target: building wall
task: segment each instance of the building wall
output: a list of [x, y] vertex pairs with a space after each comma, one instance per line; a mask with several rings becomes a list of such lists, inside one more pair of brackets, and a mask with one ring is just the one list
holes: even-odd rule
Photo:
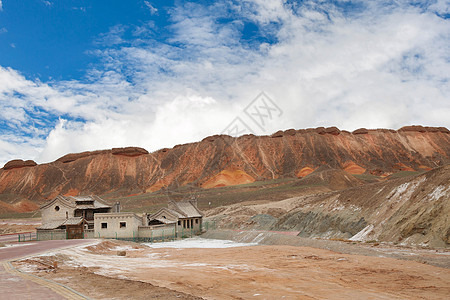
[[[58, 201], [57, 201], [50, 206], [46, 208], [41, 210], [42, 220], [42, 224], [45, 224], [52, 221], [61, 220], [65, 220], [66, 218], [66, 212], [68, 218], [74, 217], [74, 210], [71, 208], [66, 206]], [[58, 206], [59, 210], [57, 208]]]
[[[99, 213], [94, 215], [94, 234], [96, 238], [127, 238], [138, 237], [138, 227], [142, 225], [142, 218], [133, 213]], [[121, 227], [121, 223], [125, 223], [125, 227]], [[101, 224], [106, 224], [106, 229], [105, 226]]]
[[163, 239], [161, 238], [169, 239], [176, 238], [177, 236], [177, 231], [176, 224], [169, 224], [165, 225], [145, 226], [139, 226], [138, 231], [138, 236], [139, 238], [150, 239]]
[[95, 237], [95, 234], [93, 229], [85, 229], [84, 232], [84, 238], [86, 239], [90, 239]]
[[178, 227], [185, 229], [183, 230], [188, 230], [192, 229], [193, 231], [197, 232], [201, 230], [202, 222], [202, 218], [189, 218], [187, 219], [181, 219], [180, 218]]
[[[41, 230], [39, 228], [37, 231], [37, 240], [58, 240], [67, 239], [67, 233], [65, 229]], [[83, 234], [83, 238], [87, 239], [94, 238], [94, 230], [87, 230], [85, 229]]]

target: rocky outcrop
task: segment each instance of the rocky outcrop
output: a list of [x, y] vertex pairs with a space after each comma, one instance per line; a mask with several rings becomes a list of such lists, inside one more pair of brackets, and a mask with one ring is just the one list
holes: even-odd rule
[[73, 162], [79, 159], [89, 157], [93, 157], [99, 155], [104, 155], [111, 154], [116, 155], [131, 156], [131, 157], [148, 154], [149, 152], [143, 148], [135, 147], [126, 147], [122, 148], [114, 148], [110, 150], [106, 150], [88, 151], [80, 153], [74, 153], [68, 154], [56, 160], [56, 162], [64, 163], [68, 163]]
[[357, 134], [368, 134], [369, 131], [365, 128], [361, 128], [359, 129], [358, 129], [352, 132], [352, 133], [356, 135]]
[[282, 131], [278, 131], [270, 136], [273, 138], [277, 138], [282, 137], [284, 136], [284, 132]]
[[173, 185], [192, 185], [206, 188], [239, 184], [268, 179], [304, 177], [323, 165], [352, 174], [367, 174], [387, 176], [395, 172], [432, 169], [450, 162], [450, 135], [443, 129], [430, 129], [418, 131], [401, 130], [397, 131], [385, 130], [368, 130], [368, 134], [352, 134], [333, 127], [322, 127], [299, 130], [291, 130], [281, 131], [271, 136], [261, 136], [247, 135], [236, 138], [225, 135], [217, 135], [206, 138], [201, 142], [178, 145], [170, 149], [163, 149], [150, 153], [141, 148], [122, 148], [65, 155], [54, 162], [27, 168], [8, 168], [0, 169], [0, 193], [5, 200], [18, 199], [30, 199], [40, 203], [59, 194], [67, 194], [71, 195], [88, 194], [123, 196], [152, 192]]
[[329, 128], [325, 128], [325, 133], [335, 135], [339, 135], [341, 131], [336, 127], [327, 127]]
[[105, 154], [111, 153], [110, 152], [110, 150], [99, 150], [97, 151], [88, 151], [80, 153], [73, 153], [65, 155], [62, 157], [56, 160], [56, 162], [67, 163], [69, 163], [77, 160], [83, 158], [88, 157], [92, 157], [96, 155]]
[[28, 160], [24, 161], [25, 160], [16, 159], [18, 160], [12, 160], [6, 163], [3, 168], [4, 170], [8, 170], [16, 168], [31, 167], [33, 167], [37, 165], [37, 163], [32, 160]]
[[447, 128], [443, 127], [426, 127], [418, 125], [415, 125], [411, 126], [407, 126], [403, 127], [398, 130], [400, 132], [440, 132], [450, 134], [450, 132]]
[[113, 148], [112, 150], [112, 154], [114, 155], [118, 155], [131, 156], [131, 157], [148, 154], [150, 153], [146, 150], [142, 148], [136, 147], [127, 147], [123, 148]]

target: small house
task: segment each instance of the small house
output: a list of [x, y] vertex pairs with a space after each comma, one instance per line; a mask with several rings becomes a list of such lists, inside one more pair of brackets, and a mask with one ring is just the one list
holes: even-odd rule
[[168, 208], [162, 208], [154, 214], [148, 216], [148, 226], [156, 225], [160, 225], [175, 224], [177, 228], [177, 231], [181, 229], [187, 229], [192, 230], [196, 232], [200, 231], [202, 226], [202, 220], [203, 216], [201, 212], [197, 209], [197, 200], [185, 200], [177, 202], [169, 199]]
[[119, 212], [115, 213], [96, 213], [94, 216], [94, 229], [95, 227], [94, 237], [103, 238], [134, 238], [138, 237], [138, 228], [143, 224], [143, 220], [142, 216], [139, 216], [134, 213], [128, 212]]
[[85, 220], [81, 217], [72, 217], [62, 221], [60, 220], [47, 222], [42, 224], [41, 226], [37, 228], [37, 239], [43, 240], [54, 239], [80, 239], [84, 238], [84, 228], [86, 224]]

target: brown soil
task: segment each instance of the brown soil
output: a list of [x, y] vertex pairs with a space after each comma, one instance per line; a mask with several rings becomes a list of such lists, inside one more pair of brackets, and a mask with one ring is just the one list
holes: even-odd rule
[[91, 273], [89, 270], [85, 269], [69, 270], [71, 269], [59, 269], [47, 272], [42, 276], [75, 289], [91, 299], [171, 299], [201, 299], [201, 298], [178, 292], [165, 288], [155, 286], [149, 283], [124, 279], [117, 279]]
[[99, 254], [109, 254], [113, 253], [111, 249], [113, 249], [119, 245], [130, 245], [131, 243], [131, 248], [135, 250], [142, 249], [147, 249], [147, 247], [143, 245], [136, 243], [132, 243], [124, 241], [116, 240], [105, 240], [100, 243], [86, 247], [86, 249], [92, 253]]
[[[38, 257], [19, 263], [28, 265], [37, 264], [38, 275], [55, 280], [71, 287], [93, 298], [140, 299], [150, 297], [155, 294], [160, 298], [169, 299], [177, 297], [188, 299], [192, 295], [209, 299], [404, 299], [447, 299], [450, 294], [450, 270], [410, 261], [401, 261], [396, 259], [343, 254], [321, 249], [287, 246], [264, 246], [218, 249], [145, 249], [141, 247], [136, 251], [127, 251], [126, 257], [119, 260], [112, 251], [114, 241], [94, 248], [80, 257], [66, 251], [64, 255], [49, 257]], [[91, 274], [100, 270], [103, 266], [75, 268], [72, 263], [77, 260], [97, 260], [105, 262], [105, 258], [110, 262], [107, 266], [109, 270], [115, 269], [114, 278]], [[58, 261], [56, 271], [53, 266], [52, 259]], [[63, 262], [70, 261], [70, 265]]]
[[285, 298], [295, 299], [332, 298], [336, 299], [379, 298], [443, 299], [450, 295], [450, 271], [415, 263], [361, 256], [344, 255], [323, 250], [285, 246], [262, 246], [260, 247], [221, 249], [186, 249], [182, 250], [170, 249], [156, 251], [170, 259], [188, 264], [208, 264], [214, 266], [202, 268], [194, 273], [192, 268], [180, 269], [167, 269], [162, 272], [158, 269], [145, 269], [136, 274], [135, 278], [150, 282], [157, 282], [163, 286], [209, 298], [235, 299], [240, 298], [246, 299], [256, 296], [278, 299]]
[[244, 171], [237, 169], [232, 170], [224, 170], [207, 181], [201, 186], [204, 188], [212, 188], [217, 187], [234, 185], [250, 183], [254, 182], [256, 180], [251, 176]]
[[5, 234], [18, 233], [29, 232], [33, 232], [37, 226], [38, 225], [28, 225], [8, 224], [1, 224], [0, 222], [0, 235]]
[[35, 203], [31, 202], [27, 200], [21, 200], [21, 201], [11, 204], [0, 201], [0, 213], [17, 213], [30, 212], [35, 211], [39, 209], [39, 206]]

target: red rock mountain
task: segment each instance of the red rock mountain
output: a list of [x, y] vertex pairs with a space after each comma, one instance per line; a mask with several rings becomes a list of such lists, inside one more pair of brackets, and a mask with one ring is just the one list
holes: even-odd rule
[[280, 131], [270, 136], [245, 135], [237, 138], [224, 135], [219, 135], [208, 137], [199, 142], [175, 146], [171, 149], [164, 149], [151, 153], [141, 148], [132, 147], [65, 155], [52, 163], [37, 165], [32, 161], [16, 160], [8, 163], [0, 171], [0, 199], [4, 204], [11, 205], [30, 200], [36, 203], [40, 203], [59, 194], [69, 195], [90, 194], [123, 196], [156, 191], [166, 186], [192, 184], [205, 188], [239, 184], [268, 179], [286, 177], [304, 177], [323, 165], [353, 174], [370, 174], [378, 176], [386, 176], [397, 171], [427, 170], [450, 163], [450, 133], [448, 129], [441, 127], [408, 126], [397, 131], [384, 129], [371, 130], [359, 129], [353, 132], [341, 131], [337, 127]]

